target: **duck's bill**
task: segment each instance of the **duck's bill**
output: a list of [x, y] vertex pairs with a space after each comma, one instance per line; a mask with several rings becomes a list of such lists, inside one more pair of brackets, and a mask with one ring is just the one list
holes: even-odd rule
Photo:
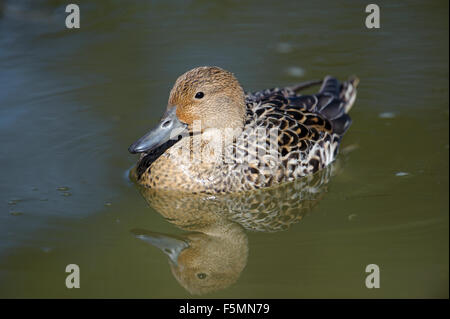
[[182, 251], [189, 246], [188, 242], [178, 237], [149, 231], [141, 229], [133, 229], [131, 232], [138, 238], [158, 248], [166, 254], [174, 265], [178, 267], [178, 257], [181, 252]]
[[171, 140], [177, 140], [179, 135], [181, 135], [186, 132], [187, 124], [181, 122], [176, 115], [176, 107], [171, 107], [164, 115], [157, 127], [150, 131], [129, 147], [129, 152], [133, 154], [138, 153], [149, 152], [160, 146], [165, 143]]

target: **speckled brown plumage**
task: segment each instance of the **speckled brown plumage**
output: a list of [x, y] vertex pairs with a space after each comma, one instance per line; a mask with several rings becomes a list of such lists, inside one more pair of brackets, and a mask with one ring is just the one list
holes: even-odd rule
[[165, 191], [143, 187], [139, 188], [142, 195], [150, 205], [170, 222], [188, 231], [204, 231], [218, 220], [223, 218], [241, 225], [244, 229], [252, 231], [273, 232], [285, 230], [299, 221], [317, 205], [327, 191], [328, 183], [340, 166], [333, 164], [320, 171], [289, 183], [280, 184], [270, 188], [255, 189], [244, 193], [234, 193], [210, 195], [206, 194], [188, 194], [177, 192]]
[[[341, 139], [351, 123], [348, 113], [355, 100], [356, 94], [357, 79], [352, 79], [341, 84], [335, 78], [328, 76], [321, 82], [322, 86], [317, 94], [302, 95], [298, 93], [303, 86], [270, 89], [246, 94], [242, 104], [239, 97], [241, 90], [236, 79], [228, 72], [216, 67], [202, 67], [186, 73], [178, 79], [169, 99], [169, 104], [177, 104], [181, 110], [177, 112], [178, 117], [190, 125], [195, 115], [210, 127], [223, 125], [229, 121], [234, 128], [241, 126], [242, 131], [233, 139], [232, 143], [225, 145], [222, 154], [212, 162], [200, 162], [192, 161], [193, 149], [188, 154], [181, 155], [177, 146], [192, 146], [194, 135], [184, 137], [177, 143], [156, 156], [155, 152], [143, 153], [137, 167], [138, 182], [146, 187], [194, 193], [230, 193], [268, 187], [309, 175], [329, 165], [336, 157]], [[199, 88], [207, 90], [210, 103], [196, 108], [196, 103], [189, 101], [189, 94], [193, 94]], [[271, 141], [267, 132], [273, 132], [277, 135]], [[242, 122], [241, 108], [245, 108], [245, 114]], [[276, 140], [276, 145], [269, 143]], [[195, 88], [190, 91], [190, 85]]]

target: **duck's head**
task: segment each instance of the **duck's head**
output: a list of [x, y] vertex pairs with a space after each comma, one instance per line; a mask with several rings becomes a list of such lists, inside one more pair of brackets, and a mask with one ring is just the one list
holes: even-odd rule
[[238, 81], [232, 73], [218, 67], [204, 67], [194, 68], [180, 76], [176, 81], [170, 93], [167, 109], [158, 126], [153, 129], [128, 148], [131, 153], [149, 152], [170, 140], [175, 140], [187, 129], [192, 132], [193, 127], [200, 130], [217, 129], [221, 130], [230, 129], [241, 129], [244, 125], [246, 110], [244, 92]]

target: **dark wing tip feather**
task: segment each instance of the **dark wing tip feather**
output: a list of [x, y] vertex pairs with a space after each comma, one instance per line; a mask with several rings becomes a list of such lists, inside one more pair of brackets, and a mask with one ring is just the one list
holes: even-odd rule
[[347, 114], [343, 114], [343, 115], [331, 121], [333, 128], [333, 132], [341, 136], [345, 134], [345, 133], [351, 125], [352, 121], [349, 115]]
[[347, 114], [350, 110], [356, 98], [356, 88], [359, 84], [359, 80], [356, 76], [352, 76], [346, 81], [341, 84], [338, 80], [328, 75], [324, 80], [319, 95], [320, 93], [333, 96], [332, 100], [320, 109], [320, 114], [321, 114], [332, 122], [333, 128], [333, 132], [341, 136], [345, 134], [352, 122], [351, 117]]
[[339, 81], [335, 78], [331, 76], [327, 75], [324, 79], [321, 87], [319, 91], [319, 93], [331, 94], [331, 95], [338, 98], [341, 91], [341, 85]]

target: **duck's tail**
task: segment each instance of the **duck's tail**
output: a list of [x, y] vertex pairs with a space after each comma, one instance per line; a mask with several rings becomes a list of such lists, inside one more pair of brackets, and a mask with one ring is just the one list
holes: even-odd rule
[[332, 96], [339, 99], [342, 103], [341, 107], [345, 113], [348, 113], [353, 105], [356, 98], [357, 89], [356, 89], [359, 83], [359, 79], [355, 76], [350, 77], [348, 80], [341, 84], [336, 78], [330, 76], [326, 76], [323, 81], [319, 94], [321, 93]]
[[348, 114], [354, 103], [356, 98], [359, 79], [355, 76], [350, 77], [347, 81], [341, 83], [335, 78], [330, 76], [326, 76], [323, 81], [317, 97], [319, 102], [316, 110], [318, 112], [332, 122], [334, 133], [343, 136], [351, 124], [353, 122]]

